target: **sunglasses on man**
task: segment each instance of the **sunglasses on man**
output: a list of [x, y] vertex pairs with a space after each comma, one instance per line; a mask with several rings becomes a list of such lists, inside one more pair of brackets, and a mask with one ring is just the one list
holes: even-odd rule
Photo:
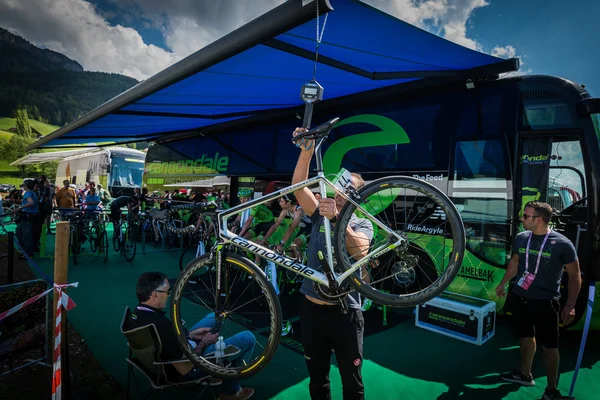
[[523, 219], [526, 220], [530, 218], [532, 219], [537, 217], [541, 217], [537, 215], [533, 215], [525, 214], [524, 212], [523, 217]]

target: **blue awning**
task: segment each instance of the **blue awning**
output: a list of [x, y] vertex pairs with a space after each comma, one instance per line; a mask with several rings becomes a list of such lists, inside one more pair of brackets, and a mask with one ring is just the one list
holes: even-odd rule
[[333, 12], [329, 0], [291, 0], [278, 7], [127, 91], [73, 122], [34, 143], [31, 148], [104, 143], [125, 143], [139, 141], [153, 141], [196, 133], [209, 134], [225, 128], [230, 131], [259, 116], [267, 122], [270, 116], [281, 118], [281, 113], [289, 112], [290, 117], [301, 111], [303, 104], [299, 97], [300, 86], [313, 77], [317, 3], [320, 13], [320, 26], [324, 23], [323, 14], [328, 13], [323, 39], [320, 47], [316, 78], [324, 88], [324, 104], [393, 85], [400, 90], [410, 81], [434, 82], [440, 79], [465, 80], [491, 77], [518, 69], [518, 59], [505, 60], [465, 48], [406, 23], [356, 0], [335, 1]]

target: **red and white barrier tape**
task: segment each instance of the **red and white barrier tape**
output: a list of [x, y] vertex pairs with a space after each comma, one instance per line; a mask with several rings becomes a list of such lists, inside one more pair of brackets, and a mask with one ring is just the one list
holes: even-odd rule
[[19, 311], [45, 296], [52, 291], [56, 289], [57, 301], [56, 317], [54, 333], [55, 342], [54, 349], [53, 377], [52, 382], [52, 400], [61, 399], [61, 367], [60, 362], [61, 350], [61, 331], [62, 309], [64, 307], [68, 311], [76, 306], [72, 299], [62, 290], [68, 287], [77, 287], [78, 283], [55, 285], [51, 288], [0, 314], [0, 321]]
[[46, 291], [33, 297], [18, 305], [13, 307], [10, 309], [0, 314], [0, 321], [17, 312], [35, 302], [49, 293], [54, 289], [52, 288], [51, 288]]
[[62, 310], [63, 306], [67, 311], [75, 307], [76, 305], [69, 296], [62, 291], [67, 287], [78, 287], [78, 282], [71, 284], [59, 284], [61, 285], [54, 284], [54, 289], [56, 289], [58, 297], [57, 304], [55, 325], [54, 334], [54, 359], [53, 368], [52, 391], [52, 400], [62, 399], [61, 390], [61, 330]]

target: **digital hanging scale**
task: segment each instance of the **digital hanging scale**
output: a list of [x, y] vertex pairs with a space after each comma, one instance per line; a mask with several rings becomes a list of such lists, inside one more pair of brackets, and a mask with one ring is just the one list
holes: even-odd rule
[[312, 120], [313, 106], [316, 102], [322, 101], [324, 89], [316, 80], [311, 80], [303, 85], [301, 88], [300, 98], [306, 103], [302, 127], [310, 130], [311, 120]]

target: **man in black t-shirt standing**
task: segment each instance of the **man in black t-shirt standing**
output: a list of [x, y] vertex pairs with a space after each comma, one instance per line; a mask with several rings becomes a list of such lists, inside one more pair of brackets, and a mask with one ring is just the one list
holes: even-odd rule
[[[562, 397], [557, 388], [559, 361], [558, 343], [560, 318], [566, 324], [572, 322], [575, 315], [575, 303], [581, 287], [581, 276], [575, 247], [568, 238], [557, 232], [551, 230], [548, 225], [552, 215], [552, 207], [542, 202], [530, 202], [526, 206], [521, 219], [524, 227], [527, 231], [518, 234], [514, 243], [512, 256], [503, 279], [496, 289], [498, 297], [506, 297], [505, 286], [515, 276], [517, 280], [506, 302], [514, 304], [511, 308], [515, 332], [520, 339], [520, 368], [500, 376], [502, 380], [528, 386], [534, 386], [531, 368], [537, 343], [542, 345], [547, 373], [548, 386], [543, 395], [543, 400], [552, 400]], [[567, 272], [569, 279], [568, 298], [564, 307], [560, 310], [560, 285], [564, 268]]]
[[133, 196], [120, 196], [112, 201], [110, 205], [111, 219], [115, 233], [119, 228], [119, 226], [122, 213], [121, 208], [126, 207], [128, 208], [128, 213], [132, 211], [132, 209], [137, 203], [137, 199]]
[[[363, 341], [364, 321], [358, 300], [350, 294], [346, 298], [349, 310], [348, 314], [343, 314], [337, 302], [332, 303], [320, 297], [313, 287], [313, 282], [305, 277], [300, 291], [305, 295], [304, 303], [300, 313], [300, 319], [302, 326], [302, 342], [304, 349], [306, 362], [310, 377], [309, 388], [311, 400], [324, 400], [331, 399], [329, 375], [332, 349], [335, 353], [343, 385], [343, 399], [348, 400], [364, 400], [364, 388], [361, 372], [363, 360]], [[338, 214], [346, 200], [338, 195], [335, 199], [325, 198], [317, 199], [308, 187], [294, 192], [298, 203], [312, 222], [311, 234], [307, 252], [308, 257], [307, 266], [321, 271], [321, 264], [318, 258], [318, 251], [326, 253], [325, 247], [324, 218], [329, 219], [334, 226]], [[352, 251], [356, 258], [367, 250], [373, 235], [373, 229], [370, 221], [353, 216], [349, 223], [346, 238], [346, 247]], [[293, 176], [292, 185], [307, 179], [311, 160], [314, 150], [314, 142], [305, 140], [300, 143], [301, 152]], [[364, 183], [359, 174], [351, 174], [354, 188], [359, 189]], [[294, 136], [305, 131], [302, 127], [294, 131]]]

